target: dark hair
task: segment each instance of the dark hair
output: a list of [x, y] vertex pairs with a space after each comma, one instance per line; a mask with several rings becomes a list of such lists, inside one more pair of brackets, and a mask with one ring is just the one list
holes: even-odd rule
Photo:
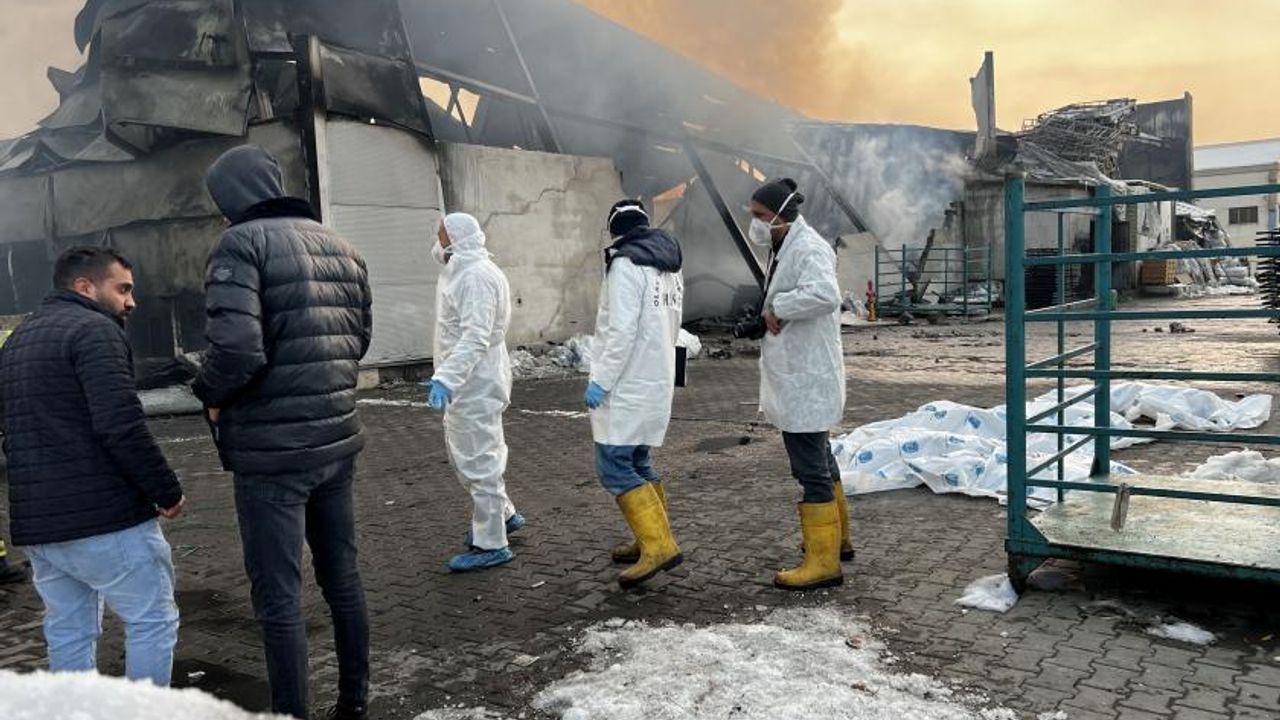
[[98, 282], [105, 277], [113, 265], [118, 264], [127, 270], [132, 270], [132, 264], [114, 249], [91, 246], [83, 246], [70, 249], [62, 253], [55, 263], [53, 281], [55, 287], [61, 289], [71, 289], [77, 278], [86, 277]]

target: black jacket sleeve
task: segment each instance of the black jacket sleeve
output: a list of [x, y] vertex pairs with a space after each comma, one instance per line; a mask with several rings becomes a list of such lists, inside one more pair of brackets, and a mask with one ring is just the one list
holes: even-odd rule
[[260, 273], [253, 249], [247, 238], [227, 233], [220, 241], [209, 261], [206, 282], [206, 338], [209, 344], [200, 372], [193, 386], [194, 391], [207, 407], [222, 408], [232, 401], [267, 364], [263, 335], [260, 290]]
[[361, 288], [363, 296], [362, 311], [361, 358], [366, 355], [371, 345], [373, 326], [372, 294], [368, 279], [367, 269], [364, 260], [359, 261], [361, 273]]
[[183, 495], [181, 485], [147, 427], [144, 410], [138, 397], [127, 340], [122, 329], [103, 322], [94, 322], [76, 335], [72, 345], [72, 362], [86, 399], [94, 437], [106, 451], [120, 473], [157, 507], [167, 509], [177, 504]]

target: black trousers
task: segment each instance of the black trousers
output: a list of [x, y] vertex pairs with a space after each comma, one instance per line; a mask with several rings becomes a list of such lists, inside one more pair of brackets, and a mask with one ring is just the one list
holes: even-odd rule
[[792, 473], [803, 489], [803, 503], [825, 503], [835, 500], [833, 484], [841, 479], [840, 470], [830, 447], [829, 432], [811, 433], [789, 433], [783, 432], [783, 439], [790, 461]]
[[350, 707], [365, 707], [368, 699], [369, 659], [369, 628], [365, 597], [357, 565], [353, 501], [354, 457], [305, 472], [268, 475], [235, 475], [235, 495], [246, 570], [251, 584], [252, 603], [262, 630], [273, 712], [306, 719], [308, 711], [308, 650], [301, 600], [303, 541], [311, 548], [315, 576], [332, 614], [339, 668], [339, 704]]

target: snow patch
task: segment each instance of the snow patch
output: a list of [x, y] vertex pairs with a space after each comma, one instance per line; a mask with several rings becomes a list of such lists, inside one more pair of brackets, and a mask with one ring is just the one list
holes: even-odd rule
[[997, 720], [1007, 717], [964, 704], [949, 687], [927, 676], [894, 674], [887, 669], [883, 645], [868, 636], [868, 628], [832, 608], [777, 610], [755, 624], [730, 623], [698, 627], [689, 624], [653, 626], [640, 622], [606, 622], [588, 629], [576, 647], [591, 659], [588, 670], [576, 672], [543, 690], [533, 701], [533, 708], [558, 714], [564, 720], [647, 720], [651, 718], [733, 718], [737, 720], [780, 720], [821, 717], [836, 720], [896, 720], [915, 717], [936, 720]]
[[1155, 626], [1147, 629], [1148, 634], [1162, 638], [1184, 642], [1196, 645], [1208, 645], [1216, 642], [1216, 635], [1193, 624], [1181, 621], [1176, 621]]
[[0, 718], [10, 720], [171, 720], [178, 718], [185, 720], [285, 720], [282, 716], [251, 714], [226, 701], [215, 698], [197, 689], [178, 689], [159, 688], [147, 682], [133, 682], [120, 678], [88, 673], [63, 673], [53, 674], [41, 671], [30, 674], [20, 674], [0, 669]]
[[507, 716], [480, 707], [478, 708], [449, 708], [430, 710], [417, 716], [414, 720], [507, 720]]
[[955, 603], [965, 607], [1004, 613], [1013, 607], [1018, 602], [1018, 595], [1014, 589], [1007, 574], [1000, 574], [983, 577], [973, 582], [966, 587], [961, 596]]
[[1237, 451], [1210, 457], [1190, 474], [1190, 478], [1216, 480], [1236, 480], [1275, 484], [1280, 484], [1280, 458], [1267, 459], [1258, 451]]

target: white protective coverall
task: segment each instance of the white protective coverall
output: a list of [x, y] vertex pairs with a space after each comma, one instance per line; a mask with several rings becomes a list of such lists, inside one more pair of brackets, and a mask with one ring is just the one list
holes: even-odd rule
[[618, 256], [607, 271], [600, 297], [592, 354], [590, 379], [608, 392], [603, 405], [590, 414], [595, 443], [618, 446], [662, 446], [669, 423], [675, 383], [675, 348], [681, 324], [684, 290], [682, 272], [663, 272], [654, 267], [636, 265], [629, 258]]
[[485, 247], [485, 237], [475, 218], [464, 214], [451, 214], [445, 217], [445, 228], [451, 243], [451, 256], [440, 275], [437, 286], [436, 324], [434, 338], [434, 379], [453, 391], [453, 399], [444, 413], [445, 440], [459, 479], [473, 498], [472, 544], [480, 549], [491, 550], [507, 547], [505, 521], [516, 512], [506, 493], [504, 477], [508, 456], [501, 416], [510, 403], [512, 378], [506, 340], [511, 314], [510, 289], [506, 276], [492, 261]]
[[767, 420], [781, 431], [789, 433], [829, 432], [843, 419], [846, 388], [840, 325], [841, 298], [836, 275], [836, 254], [830, 245], [799, 215], [791, 227], [776, 258], [777, 264], [771, 275], [764, 305], [784, 324], [779, 335], [768, 334], [762, 339], [760, 404]]

